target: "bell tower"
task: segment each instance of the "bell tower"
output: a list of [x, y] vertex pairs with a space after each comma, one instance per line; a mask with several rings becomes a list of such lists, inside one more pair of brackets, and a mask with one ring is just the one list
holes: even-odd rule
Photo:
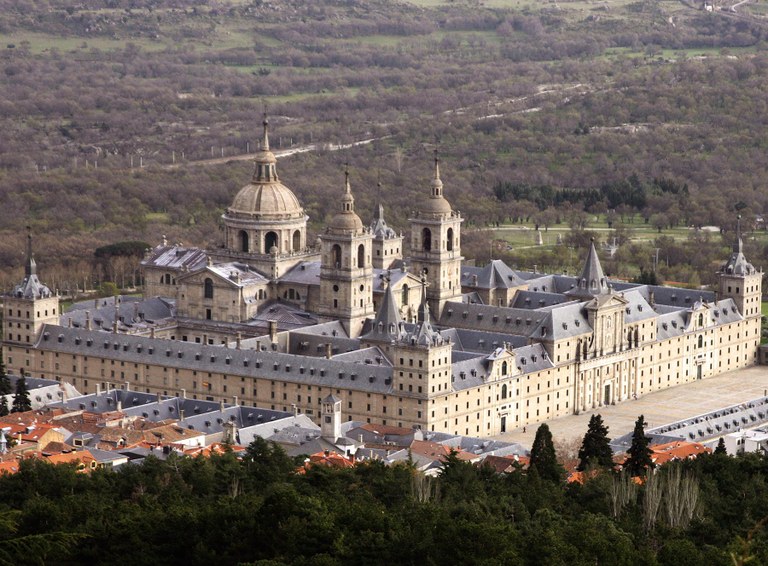
[[424, 274], [428, 283], [427, 300], [434, 315], [439, 318], [446, 302], [461, 296], [460, 272], [462, 259], [460, 230], [463, 220], [458, 212], [454, 211], [443, 195], [443, 184], [440, 177], [439, 160], [436, 152], [434, 163], [434, 177], [432, 181], [430, 197], [422, 202], [411, 220], [411, 259], [412, 271], [417, 274]]
[[340, 210], [332, 219], [324, 233], [320, 235], [322, 255], [320, 277], [320, 303], [317, 310], [319, 315], [341, 322], [350, 337], [360, 336], [365, 319], [374, 315], [372, 286], [373, 280], [372, 255], [372, 236], [370, 230], [364, 228], [361, 220], [354, 210], [354, 199], [351, 192], [348, 168], [345, 172], [345, 189], [340, 201]]

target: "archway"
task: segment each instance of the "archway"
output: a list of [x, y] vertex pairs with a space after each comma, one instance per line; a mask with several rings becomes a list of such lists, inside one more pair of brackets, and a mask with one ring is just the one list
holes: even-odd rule
[[278, 241], [278, 237], [277, 233], [271, 231], [265, 234], [265, 242], [264, 253], [270, 253], [273, 246], [278, 248], [278, 252], [279, 250]]
[[301, 248], [301, 234], [299, 230], [296, 230], [293, 234], [292, 247], [292, 251], [299, 251]]
[[422, 247], [424, 251], [431, 251], [432, 244], [431, 233], [430, 228], [424, 228], [422, 232]]
[[365, 246], [361, 243], [358, 248], [357, 259], [357, 267], [360, 268], [364, 268], [365, 266]]
[[452, 228], [449, 228], [447, 232], [447, 241], [446, 243], [447, 251], [453, 251], [454, 247], [454, 232]]
[[331, 256], [332, 266], [335, 268], [340, 268], [341, 266], [342, 254], [340, 245], [334, 244], [331, 251]]
[[245, 252], [250, 252], [249, 245], [249, 237], [246, 231], [240, 231], [238, 235], [240, 251]]

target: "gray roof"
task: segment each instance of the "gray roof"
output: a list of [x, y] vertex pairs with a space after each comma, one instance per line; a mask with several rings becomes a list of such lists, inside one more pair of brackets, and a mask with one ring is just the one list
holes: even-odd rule
[[743, 253], [741, 238], [738, 238], [738, 244], [734, 248], [733, 252], [726, 263], [721, 268], [722, 272], [726, 274], [741, 275], [751, 275], [757, 273], [753, 265], [747, 261]]
[[609, 285], [602, 268], [593, 240], [590, 244], [590, 248], [581, 274], [578, 278], [576, 288], [567, 292], [567, 295], [582, 298], [586, 298], [608, 293], [609, 291]]
[[475, 267], [466, 267], [462, 268], [461, 281], [462, 286], [474, 287], [488, 289], [518, 287], [526, 284], [526, 281], [517, 274], [501, 260], [492, 260], [489, 264], [481, 268]]
[[406, 330], [393, 295], [391, 286], [387, 285], [384, 293], [384, 297], [373, 321], [367, 325], [367, 330], [361, 339], [372, 341], [390, 342], [394, 340], [399, 340], [404, 337]]
[[67, 312], [61, 316], [61, 325], [82, 328], [86, 326], [89, 318], [94, 329], [103, 328], [111, 331], [117, 316], [120, 331], [136, 327], [142, 328], [151, 326], [158, 322], [175, 317], [174, 302], [157, 297], [144, 300], [138, 297], [122, 296], [83, 301], [73, 304]]
[[184, 247], [180, 245], [166, 245], [165, 243], [154, 248], [142, 262], [143, 266], [163, 268], [173, 271], [195, 271], [206, 265], [207, 261], [207, 253], [204, 249]]
[[562, 294], [547, 292], [540, 292], [521, 290], [516, 293], [511, 307], [525, 309], [537, 309], [572, 301]]
[[398, 237], [397, 233], [390, 227], [389, 227], [384, 219], [384, 209], [381, 203], [377, 207], [374, 219], [370, 227], [373, 234], [374, 239], [384, 240], [389, 239], [393, 239]]
[[304, 285], [320, 285], [320, 275], [321, 263], [318, 261], [305, 261], [298, 264], [277, 279], [282, 283], [288, 283]]
[[392, 367], [373, 365], [277, 352], [236, 349], [193, 343], [67, 328], [44, 324], [38, 344], [53, 352], [90, 355], [140, 364], [156, 363], [171, 368], [184, 368], [221, 373], [233, 376], [256, 377], [327, 387], [343, 386], [347, 389], [369, 392], [391, 393]]

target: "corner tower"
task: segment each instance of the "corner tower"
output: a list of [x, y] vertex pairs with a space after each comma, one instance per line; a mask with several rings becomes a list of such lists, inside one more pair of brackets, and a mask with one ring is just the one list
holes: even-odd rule
[[422, 202], [411, 221], [411, 261], [413, 273], [425, 274], [427, 282], [427, 301], [438, 319], [446, 302], [461, 296], [460, 272], [462, 259], [460, 244], [460, 229], [463, 220], [458, 212], [454, 211], [443, 195], [443, 184], [440, 177], [439, 160], [436, 153], [434, 164], [434, 177], [432, 181], [430, 197]]
[[745, 319], [755, 318], [759, 321], [761, 314], [761, 287], [763, 272], [755, 269], [753, 265], [746, 260], [743, 251], [743, 243], [740, 230], [740, 221], [742, 217], [738, 216], [736, 240], [733, 245], [732, 252], [728, 260], [721, 268], [719, 275], [719, 291], [721, 297], [733, 299], [739, 311]]
[[4, 296], [3, 336], [3, 351], [8, 365], [19, 365], [21, 359], [10, 357], [15, 345], [27, 349], [34, 344], [43, 324], [59, 324], [59, 298], [46, 286], [40, 282], [36, 272], [36, 263], [33, 256], [32, 237], [29, 233], [27, 239], [27, 257], [25, 267], [25, 276], [22, 282], [15, 286], [11, 294]]
[[364, 228], [361, 220], [354, 210], [354, 199], [351, 192], [348, 168], [345, 172], [345, 186], [341, 201], [340, 210], [333, 218], [327, 227], [325, 233], [319, 236], [321, 243], [320, 300], [317, 311], [319, 315], [341, 322], [350, 337], [360, 336], [365, 319], [374, 315], [372, 285], [373, 272], [371, 259], [372, 247], [372, 236], [369, 230]]

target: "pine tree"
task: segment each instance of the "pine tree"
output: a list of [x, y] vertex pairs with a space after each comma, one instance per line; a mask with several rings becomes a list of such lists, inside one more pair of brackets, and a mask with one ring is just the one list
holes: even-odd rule
[[0, 395], [0, 417], [8, 416], [9, 412], [7, 398], [3, 395]]
[[12, 413], [30, 411], [32, 408], [26, 383], [26, 379], [22, 371], [22, 373], [16, 383], [16, 389], [11, 411]]
[[601, 467], [610, 468], [613, 466], [613, 452], [609, 445], [611, 439], [607, 436], [608, 428], [603, 422], [600, 414], [594, 414], [590, 419], [587, 432], [584, 437], [581, 447], [578, 454], [579, 460], [578, 471], [584, 471], [589, 465], [596, 465]]
[[538, 428], [530, 454], [530, 467], [535, 468], [541, 478], [557, 482], [562, 481], [566, 472], [557, 460], [551, 433], [547, 424], [545, 423]]
[[654, 467], [651, 457], [652, 452], [649, 446], [650, 438], [645, 436], [644, 427], [646, 424], [644, 420], [644, 416], [640, 415], [636, 421], [632, 437], [631, 446], [627, 452], [629, 456], [625, 462], [624, 467], [631, 475], [636, 476], [644, 475], [646, 469], [650, 469]]
[[725, 446], [724, 439], [722, 436], [719, 440], [717, 445], [714, 451], [714, 454], [720, 454], [727, 455], [727, 451]]

